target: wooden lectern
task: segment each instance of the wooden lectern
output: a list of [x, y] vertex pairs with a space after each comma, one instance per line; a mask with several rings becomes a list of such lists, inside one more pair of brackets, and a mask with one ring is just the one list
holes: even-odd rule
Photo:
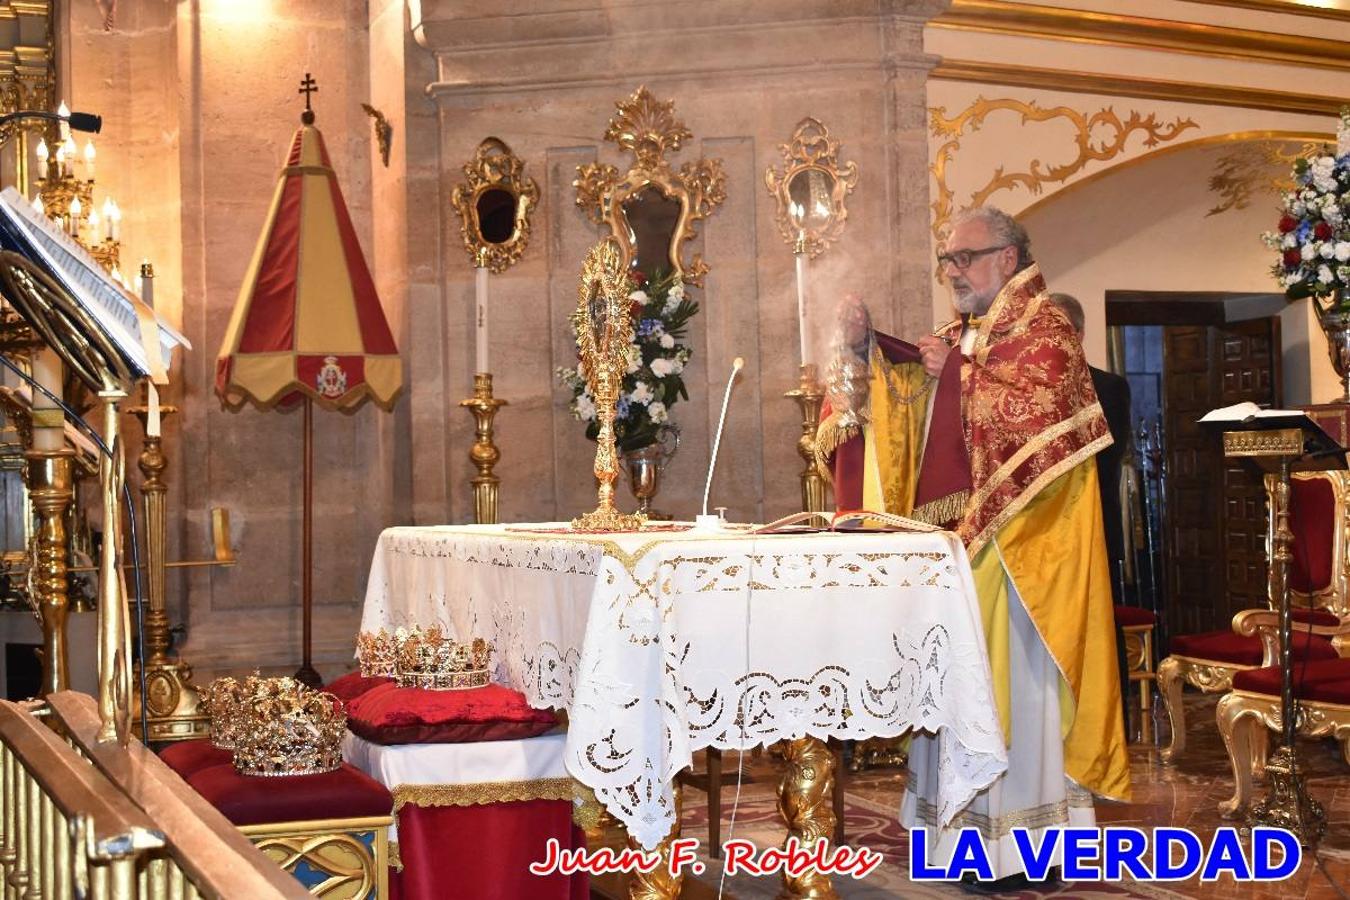
[[1251, 824], [1284, 828], [1296, 834], [1305, 846], [1315, 847], [1327, 827], [1324, 808], [1307, 793], [1304, 774], [1298, 763], [1295, 743], [1298, 707], [1294, 692], [1291, 658], [1292, 624], [1288, 578], [1293, 535], [1289, 527], [1290, 474], [1294, 471], [1310, 471], [1346, 468], [1345, 448], [1306, 413], [1299, 411], [1262, 410], [1242, 418], [1207, 415], [1200, 423], [1209, 429], [1221, 431], [1225, 456], [1249, 459], [1264, 471], [1279, 475], [1270, 514], [1271, 582], [1279, 614], [1282, 744], [1269, 758], [1266, 769], [1270, 784], [1266, 798], [1251, 811]]

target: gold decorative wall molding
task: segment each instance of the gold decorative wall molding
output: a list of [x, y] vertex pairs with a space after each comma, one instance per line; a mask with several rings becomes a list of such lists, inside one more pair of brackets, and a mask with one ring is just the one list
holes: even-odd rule
[[1192, 3], [1238, 8], [1281, 14], [1288, 14], [1320, 18], [1350, 20], [1350, 7], [1330, 7], [1309, 5], [1301, 0], [1186, 0]]
[[1298, 66], [1350, 71], [1350, 42], [1288, 33], [1265, 32], [1213, 24], [1177, 21], [1028, 4], [1006, 0], [953, 0], [951, 8], [928, 24], [935, 28], [1053, 39], [1074, 42], [1176, 52], [1249, 61], [1273, 62]]
[[1024, 171], [1009, 171], [999, 165], [983, 185], [971, 193], [967, 206], [983, 205], [996, 192], [1021, 187], [1034, 195], [1041, 193], [1044, 185], [1065, 183], [1091, 163], [1108, 161], [1124, 153], [1127, 142], [1135, 135], [1143, 135], [1145, 148], [1174, 140], [1182, 132], [1199, 126], [1189, 118], [1177, 118], [1170, 122], [1160, 122], [1155, 115], [1133, 111], [1123, 120], [1108, 106], [1088, 115], [1066, 106], [1042, 107], [1036, 103], [1007, 98], [991, 100], [979, 97], [955, 117], [947, 117], [944, 107], [930, 107], [930, 134], [945, 141], [936, 152], [930, 168], [936, 183], [936, 198], [933, 203], [933, 234], [938, 237], [955, 211], [954, 190], [948, 183], [948, 169], [960, 148], [963, 136], [969, 131], [979, 130], [991, 114], [1002, 111], [1018, 114], [1024, 127], [1029, 123], [1064, 120], [1074, 128], [1074, 157], [1065, 163], [1046, 166], [1038, 159], [1031, 160]]
[[1285, 112], [1335, 116], [1345, 101], [1340, 97], [1228, 86], [1208, 83], [1195, 83], [1070, 70], [1028, 67], [1017, 64], [991, 63], [963, 60], [945, 60], [931, 71], [930, 79], [1126, 97]]

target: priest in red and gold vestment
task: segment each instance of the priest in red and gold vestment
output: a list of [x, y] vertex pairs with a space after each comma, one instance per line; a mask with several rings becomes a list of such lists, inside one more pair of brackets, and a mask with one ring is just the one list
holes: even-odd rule
[[861, 303], [846, 303], [841, 314], [843, 352], [831, 376], [830, 411], [818, 434], [817, 452], [832, 469], [837, 508], [886, 511], [950, 528], [962, 536], [974, 571], [1002, 728], [1009, 752], [1009, 770], [942, 829], [936, 815], [937, 741], [917, 734], [910, 747], [910, 777], [900, 817], [907, 828], [926, 827], [930, 862], [948, 860], [960, 828], [975, 827], [983, 834], [996, 879], [1023, 872], [1010, 829], [1031, 828], [1035, 847], [1045, 827], [1095, 824], [1092, 796], [1125, 799], [1130, 792], [1108, 568], [1094, 455], [1112, 442], [1079, 340], [1067, 317], [1050, 302], [1024, 228], [1001, 211], [983, 206], [958, 213], [938, 260], [961, 318], [912, 345], [873, 331]]

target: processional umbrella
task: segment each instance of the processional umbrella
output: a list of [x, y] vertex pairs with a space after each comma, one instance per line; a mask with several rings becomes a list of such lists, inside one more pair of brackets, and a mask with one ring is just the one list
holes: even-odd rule
[[217, 358], [215, 391], [227, 408], [237, 409], [249, 402], [264, 410], [303, 404], [303, 536], [302, 559], [303, 662], [295, 677], [316, 686], [320, 679], [312, 664], [313, 405], [349, 413], [369, 399], [388, 411], [402, 389], [402, 364], [320, 132], [315, 128], [309, 94], [317, 90], [308, 72], [300, 90], [307, 97], [301, 127], [296, 133]]

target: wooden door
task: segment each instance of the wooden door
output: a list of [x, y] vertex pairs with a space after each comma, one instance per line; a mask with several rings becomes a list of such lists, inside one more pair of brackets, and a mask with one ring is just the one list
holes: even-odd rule
[[1164, 328], [1163, 408], [1167, 487], [1164, 514], [1166, 524], [1167, 630], [1174, 635], [1227, 628], [1235, 611], [1265, 605], [1265, 497], [1260, 475], [1254, 469], [1223, 457], [1219, 436], [1200, 429], [1196, 422], [1208, 410], [1244, 401], [1278, 405], [1280, 401], [1279, 319], [1274, 317], [1214, 326], [1171, 326]]

